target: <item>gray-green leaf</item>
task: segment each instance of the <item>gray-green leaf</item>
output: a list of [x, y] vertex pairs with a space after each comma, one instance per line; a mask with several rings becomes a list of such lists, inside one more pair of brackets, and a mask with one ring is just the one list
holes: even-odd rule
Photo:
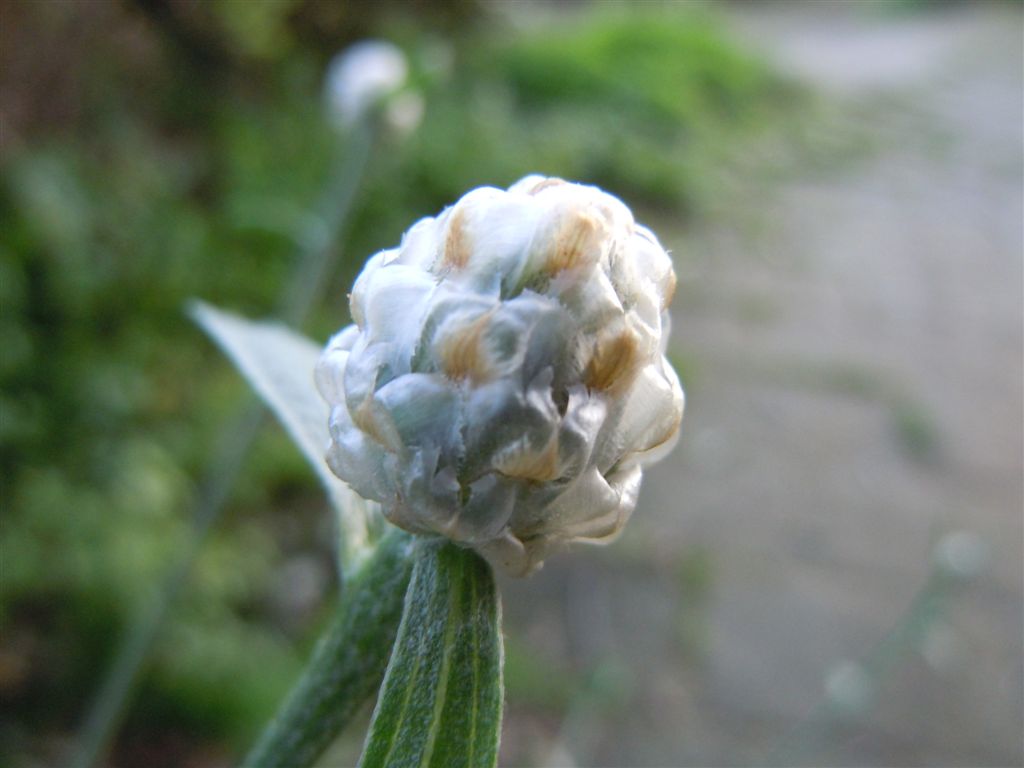
[[324, 456], [329, 440], [328, 428], [329, 408], [315, 389], [313, 374], [321, 350], [317, 344], [278, 323], [251, 321], [196, 300], [190, 307], [190, 315], [218, 344], [277, 417], [310, 463], [327, 491], [338, 517], [342, 539], [342, 559], [349, 563], [365, 548], [367, 541], [367, 503], [329, 471]]
[[413, 545], [411, 535], [393, 528], [377, 544], [372, 554], [345, 584], [338, 612], [322, 637], [303, 674], [272, 721], [263, 732], [243, 764], [247, 768], [304, 768], [313, 764], [380, 686], [388, 664], [389, 651], [395, 641], [405, 604], [403, 599], [411, 578]]
[[490, 568], [476, 553], [441, 540], [426, 540], [419, 545], [399, 630], [360, 763], [361, 768], [447, 768], [492, 766], [496, 765], [502, 712], [502, 651], [499, 598]]

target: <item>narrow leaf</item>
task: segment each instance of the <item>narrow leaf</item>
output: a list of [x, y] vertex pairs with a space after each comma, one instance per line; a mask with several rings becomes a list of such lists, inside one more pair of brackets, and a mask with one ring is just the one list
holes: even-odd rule
[[503, 699], [502, 678], [503, 655], [500, 628], [500, 607], [491, 569], [476, 553], [436, 539], [420, 543], [399, 630], [360, 763], [361, 768], [477, 768], [496, 765]]
[[313, 764], [381, 684], [403, 612], [403, 601], [412, 571], [412, 536], [393, 527], [379, 542], [373, 553], [345, 584], [338, 613], [324, 634], [302, 676], [275, 717], [264, 731], [243, 764], [247, 768], [302, 768]]
[[315, 388], [313, 372], [320, 354], [320, 346], [278, 323], [251, 321], [196, 300], [190, 307], [190, 315], [212, 337], [278, 418], [312, 466], [325, 488], [338, 515], [343, 551], [347, 555], [361, 551], [367, 542], [367, 503], [329, 470], [323, 457], [330, 438], [327, 428], [329, 409]]

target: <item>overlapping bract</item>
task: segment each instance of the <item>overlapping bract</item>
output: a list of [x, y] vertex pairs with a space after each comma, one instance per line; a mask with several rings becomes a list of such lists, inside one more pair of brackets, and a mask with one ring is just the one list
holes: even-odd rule
[[596, 188], [531, 175], [507, 190], [476, 188], [438, 216], [421, 220], [405, 234], [400, 247], [373, 256], [356, 282], [350, 300], [354, 323], [332, 338], [317, 368], [317, 385], [331, 407], [329, 463], [334, 472], [365, 497], [380, 502], [388, 520], [411, 532], [440, 534], [472, 547], [509, 572], [523, 575], [537, 566], [552, 548], [570, 540], [606, 541], [619, 532], [636, 504], [642, 466], [664, 455], [673, 445], [683, 413], [683, 392], [664, 354], [668, 331], [667, 307], [676, 284], [671, 261], [651, 232], [635, 223], [629, 210], [617, 199]]

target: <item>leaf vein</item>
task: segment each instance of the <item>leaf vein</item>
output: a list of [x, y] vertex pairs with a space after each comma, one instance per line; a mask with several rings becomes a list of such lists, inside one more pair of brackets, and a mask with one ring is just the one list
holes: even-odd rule
[[478, 709], [478, 691], [479, 669], [482, 660], [479, 651], [479, 642], [476, 612], [478, 608], [476, 584], [477, 580], [475, 577], [470, 579], [470, 628], [472, 639], [471, 647], [472, 659], [472, 693], [470, 717], [470, 731], [468, 743], [468, 766], [474, 766]]
[[[397, 737], [402, 732], [402, 728], [409, 706], [416, 681], [419, 675], [423, 647], [426, 642], [428, 633], [424, 632], [421, 636], [417, 645], [418, 653], [416, 653], [415, 658], [406, 687], [401, 706], [397, 715], [397, 719], [388, 738], [388, 747], [381, 764], [386, 767], [389, 763], [389, 759], [397, 744]], [[415, 598], [419, 589], [419, 583], [422, 579], [422, 574], [419, 568], [415, 568], [413, 576], [413, 582], [410, 586], [408, 592], [409, 597]], [[396, 651], [400, 653], [403, 647], [400, 628], [400, 636], [396, 644]], [[381, 695], [386, 697], [387, 679]], [[410, 616], [411, 611], [405, 615]]]
[[442, 649], [442, 661], [427, 740], [419, 764], [422, 768], [430, 763], [443, 712], [443, 707], [447, 697], [448, 680], [452, 653], [455, 643], [455, 631], [462, 618], [459, 600], [463, 586], [462, 582], [464, 558], [458, 558], [458, 572], [453, 574], [449, 591], [449, 608]]

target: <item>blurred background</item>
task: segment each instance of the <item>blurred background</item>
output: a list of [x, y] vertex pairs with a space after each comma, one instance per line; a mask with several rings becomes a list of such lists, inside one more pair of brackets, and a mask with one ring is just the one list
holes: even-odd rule
[[[636, 515], [618, 543], [555, 557], [532, 579], [503, 581], [508, 695], [501, 757], [503, 766], [1022, 765], [1022, 754], [1022, 4], [875, 0], [843, 2], [405, 2], [61, 0], [0, 4], [0, 766], [65, 766], [127, 629], [157, 596], [188, 540], [199, 481], [248, 389], [183, 312], [191, 296], [255, 317], [272, 315], [301, 255], [312, 248], [339, 258], [310, 301], [306, 332], [321, 342], [347, 321], [346, 289], [366, 258], [476, 185], [506, 186], [531, 171], [597, 184], [622, 197], [672, 252], [679, 278], [670, 355], [687, 389], [688, 409], [678, 450], [648, 473]], [[229, 766], [242, 754], [295, 678], [336, 598], [328, 508], [312, 474], [277, 424], [267, 422], [160, 633], [112, 745], [111, 766]], [[332, 55], [367, 36], [393, 41], [409, 58], [409, 86], [368, 142], [326, 117], [322, 81]], [[330, 191], [359, 180], [350, 217], [332, 222]], [[352, 765], [363, 737], [356, 726], [322, 763]]]

